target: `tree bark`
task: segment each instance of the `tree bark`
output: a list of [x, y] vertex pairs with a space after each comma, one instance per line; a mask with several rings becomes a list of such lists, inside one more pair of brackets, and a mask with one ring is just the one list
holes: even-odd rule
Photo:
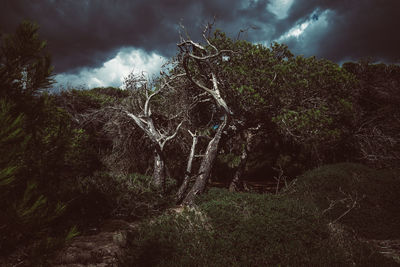
[[153, 180], [153, 184], [158, 190], [165, 191], [165, 165], [164, 158], [161, 151], [159, 149], [155, 149], [154, 156], [154, 161]]
[[247, 162], [248, 156], [248, 154], [247, 141], [246, 144], [243, 146], [241, 155], [240, 157], [241, 159], [236, 171], [234, 177], [231, 182], [229, 186], [229, 191], [231, 192], [235, 192], [240, 191], [243, 189], [243, 185], [242, 176], [245, 170]]
[[188, 205], [192, 205], [196, 196], [204, 192], [208, 179], [209, 179], [213, 164], [217, 155], [218, 147], [223, 131], [227, 124], [228, 119], [228, 115], [225, 113], [223, 122], [218, 129], [215, 135], [210, 141], [208, 145], [204, 156], [200, 166], [197, 178], [194, 185], [184, 199], [182, 204]]
[[257, 128], [252, 128], [245, 131], [244, 133], [244, 137], [245, 141], [242, 150], [241, 156], [241, 160], [229, 187], [229, 191], [233, 192], [238, 191], [245, 189], [243, 183], [242, 178], [244, 171], [245, 173], [246, 166], [248, 159], [249, 153], [251, 152], [253, 145], [252, 143], [257, 130], [258, 130], [260, 126], [255, 127]]
[[177, 203], [181, 202], [188, 188], [191, 176], [192, 170], [192, 164], [195, 153], [195, 149], [197, 144], [198, 138], [197, 134], [193, 134], [189, 131], [192, 137], [192, 144], [190, 152], [187, 163], [187, 166], [183, 182], [179, 189], [176, 197], [177, 201]]

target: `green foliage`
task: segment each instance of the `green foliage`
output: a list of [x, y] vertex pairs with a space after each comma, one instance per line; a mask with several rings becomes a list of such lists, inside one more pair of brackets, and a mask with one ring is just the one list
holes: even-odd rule
[[353, 262], [358, 266], [374, 266], [381, 264], [391, 264], [389, 260], [375, 254], [368, 248], [361, 246], [358, 242], [352, 243], [352, 255], [336, 242], [326, 224], [313, 205], [306, 205], [302, 202], [287, 197], [244, 193], [230, 193], [226, 190], [212, 189], [199, 200], [198, 208], [188, 208], [180, 214], [166, 214], [144, 224], [129, 236], [129, 255], [122, 260], [122, 266], [323, 266], [351, 266]]
[[74, 89], [62, 91], [60, 94], [55, 96], [57, 101], [58, 105], [63, 106], [67, 110], [73, 115], [78, 114], [82, 114], [90, 110], [100, 109], [100, 108], [114, 104], [119, 101], [128, 96], [128, 92], [122, 90], [118, 88], [109, 87], [107, 88], [95, 88], [88, 90], [82, 90]]
[[[66, 110], [73, 119], [73, 128], [81, 138], [81, 141], [84, 141], [81, 147], [87, 156], [85, 162], [90, 164], [94, 168], [90, 168], [92, 174], [94, 169], [100, 169], [105, 167], [109, 167], [113, 170], [120, 170], [120, 172], [127, 173], [132, 170], [123, 168], [128, 164], [133, 165], [146, 160], [136, 160], [132, 153], [123, 153], [131, 143], [136, 141], [140, 143], [138, 135], [134, 135], [128, 120], [124, 120], [112, 115], [116, 111], [109, 108], [123, 101], [129, 93], [118, 88], [109, 87], [107, 88], [96, 88], [89, 90], [79, 90], [73, 89], [64, 91], [54, 97], [56, 105], [61, 107]], [[145, 145], [142, 151], [148, 151]], [[117, 156], [113, 155], [114, 151], [116, 151]], [[137, 149], [142, 146], [136, 145]], [[146, 171], [147, 163], [146, 166], [143, 171]], [[125, 154], [122, 156], [117, 153]], [[91, 175], [87, 174], [83, 176]]]
[[319, 109], [305, 109], [299, 112], [298, 111], [283, 109], [280, 114], [273, 118], [272, 121], [276, 123], [284, 131], [294, 139], [302, 142], [315, 143], [315, 142], [320, 143], [324, 142], [328, 143], [337, 141], [341, 136], [341, 131], [333, 125], [333, 118], [329, 114], [329, 109], [325, 106], [323, 106]]
[[25, 176], [29, 175], [39, 183], [40, 189], [46, 192], [47, 196], [55, 200], [63, 199], [63, 194], [69, 190], [65, 186], [69, 183], [74, 181], [76, 177], [84, 177], [92, 174], [94, 170], [100, 166], [93, 147], [91, 147], [92, 142], [89, 135], [83, 130], [74, 127], [71, 116], [63, 109], [56, 106], [53, 96], [42, 95], [43, 106], [40, 116], [32, 133], [33, 137], [28, 144], [28, 148], [25, 154], [25, 161], [29, 168], [24, 174]]
[[228, 154], [223, 154], [218, 156], [218, 160], [223, 163], [227, 164], [229, 167], [230, 168], [235, 168], [239, 165], [240, 161], [240, 157], [232, 153], [226, 153]]
[[353, 75], [338, 65], [330, 61], [313, 57], [294, 56], [286, 45], [274, 43], [269, 47], [240, 40], [232, 40], [223, 33], [216, 31], [211, 42], [220, 49], [231, 50], [225, 58], [215, 58], [215, 65], [218, 70], [221, 91], [228, 104], [234, 113], [233, 119], [240, 121], [239, 130], [258, 125], [264, 126], [258, 131], [264, 133], [274, 147], [259, 161], [264, 161], [268, 158], [282, 156], [286, 154], [305, 161], [294, 162], [294, 164], [305, 166], [309, 168], [323, 163], [343, 161], [354, 156], [355, 147], [353, 135], [356, 118], [355, 100], [357, 81]]
[[65, 208], [63, 204], [50, 205], [46, 197], [38, 191], [38, 184], [34, 180], [25, 178], [22, 174], [25, 167], [23, 159], [26, 152], [28, 142], [30, 139], [23, 130], [24, 122], [24, 118], [21, 114], [14, 119], [11, 110], [11, 105], [4, 100], [0, 100], [0, 231], [1, 235], [0, 244], [0, 252], [5, 253], [13, 250], [18, 243], [29, 238], [41, 238], [46, 234], [49, 224], [61, 214]]
[[379, 168], [386, 167], [395, 167], [400, 166], [400, 124], [396, 123], [400, 115], [400, 66], [396, 65], [376, 64], [372, 64], [367, 61], [362, 61], [357, 63], [348, 62], [343, 64], [343, 68], [356, 76], [359, 82], [356, 88], [357, 120], [355, 138], [355, 142], [358, 146], [359, 156], [366, 163]]
[[[52, 82], [51, 75], [50, 58], [44, 50], [46, 43], [40, 40], [37, 33], [38, 26], [24, 21], [18, 28], [14, 35], [6, 35], [1, 39], [0, 64], [0, 235], [0, 252], [5, 255], [12, 252], [16, 247], [28, 244], [46, 244], [40, 248], [50, 249], [53, 243], [45, 240], [65, 240], [64, 236], [60, 235], [65, 229], [69, 229], [72, 225], [58, 224], [65, 213], [66, 207], [64, 203], [74, 197], [71, 192], [76, 192], [76, 183], [73, 188], [64, 186], [78, 176], [86, 176], [92, 173], [93, 162], [88, 155], [91, 151], [88, 145], [88, 138], [83, 131], [73, 128], [70, 115], [55, 105], [53, 96], [43, 93]], [[39, 249], [43, 254], [47, 254], [43, 249]]]
[[[211, 249], [209, 246], [211, 245], [212, 237], [208, 231], [206, 223], [202, 221], [202, 217], [194, 211], [186, 211], [181, 215], [169, 214], [160, 216], [148, 223], [143, 225], [141, 229], [128, 235], [129, 249], [128, 253], [121, 260], [120, 266], [206, 266], [206, 263], [212, 263], [213, 266], [218, 266], [224, 259], [215, 255], [208, 255]], [[210, 261], [211, 257], [213, 261]]]
[[282, 67], [285, 63], [287, 59], [293, 56], [285, 45], [274, 44], [270, 49], [262, 45], [255, 45], [246, 41], [234, 41], [228, 38], [223, 33], [216, 31], [215, 38], [211, 41], [220, 49], [228, 49], [234, 51], [234, 54], [230, 55], [228, 60], [222, 60], [220, 64], [221, 66], [221, 79], [224, 80], [224, 95], [228, 102], [229, 106], [233, 109], [236, 116], [240, 116], [246, 118], [246, 122], [251, 124], [251, 120], [269, 119], [272, 116], [271, 111], [279, 107], [277, 95], [279, 93], [275, 84], [277, 76], [276, 69]]
[[[335, 220], [348, 210], [355, 204], [354, 208], [338, 221], [354, 229], [361, 237], [379, 239], [400, 238], [400, 230], [398, 226], [400, 223], [400, 207], [398, 204], [398, 200], [400, 189], [400, 181], [396, 172], [387, 170], [374, 170], [362, 165], [346, 163], [341, 164], [327, 165], [308, 172], [298, 179], [297, 184], [297, 190], [300, 195], [313, 202], [322, 210], [326, 210], [325, 214], [329, 220]], [[335, 205], [330, 208], [330, 205]]]
[[0, 97], [8, 99], [17, 105], [18, 112], [22, 112], [26, 114], [29, 119], [35, 118], [37, 111], [41, 109], [40, 101], [35, 97], [51, 85], [52, 81], [51, 75], [52, 69], [50, 65], [50, 57], [45, 51], [46, 43], [38, 38], [38, 25], [25, 21], [19, 25], [15, 34], [9, 35], [4, 35], [1, 40], [0, 59]]
[[28, 139], [28, 137], [25, 137], [22, 127], [23, 123], [23, 117], [24, 116], [20, 115], [15, 118], [10, 112], [11, 108], [10, 104], [3, 100], [0, 100], [0, 145], [0, 163], [3, 168], [4, 169], [0, 169], [0, 186], [5, 186], [9, 184], [14, 181], [14, 175], [18, 168], [18, 159], [21, 155]]
[[[303, 148], [304, 151], [310, 151], [313, 158], [322, 158], [323, 161], [327, 162], [340, 160], [345, 154], [348, 154], [347, 147], [351, 146], [351, 136], [354, 125], [354, 112], [353, 108], [354, 96], [353, 88], [356, 85], [354, 77], [341, 68], [337, 65], [327, 60], [318, 60], [313, 57], [309, 58], [298, 57], [289, 59], [286, 63], [287, 65], [287, 74], [283, 73], [284, 77], [279, 95], [283, 107], [274, 115], [273, 122], [277, 124], [279, 131], [284, 135], [299, 144], [307, 144]], [[312, 147], [311, 151], [308, 147]]]
[[16, 185], [16, 174], [21, 165], [19, 158], [23, 152], [26, 144], [22, 127], [23, 123], [23, 119], [22, 114], [15, 119], [10, 112], [10, 104], [1, 99], [0, 104], [0, 228], [1, 232], [0, 247], [0, 251], [4, 251], [9, 245], [10, 240], [9, 239], [16, 231], [10, 231], [13, 221], [13, 215], [19, 216], [16, 205], [20, 203], [14, 200], [22, 201], [18, 197], [16, 198], [13, 190]]
[[76, 204], [81, 205], [82, 216], [84, 216], [88, 219], [92, 218], [97, 219], [99, 216], [94, 213], [98, 212], [101, 218], [110, 216], [128, 219], [137, 219], [156, 214], [165, 208], [173, 200], [166, 197], [160, 196], [152, 185], [150, 176], [137, 174], [123, 175], [114, 175], [104, 172], [96, 172], [93, 176], [85, 178], [80, 181], [81, 193], [82, 191], [81, 200]]

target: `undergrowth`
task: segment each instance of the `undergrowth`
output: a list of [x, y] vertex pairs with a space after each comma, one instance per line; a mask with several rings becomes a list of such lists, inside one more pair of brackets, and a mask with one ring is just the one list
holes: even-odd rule
[[398, 202], [400, 195], [400, 178], [398, 172], [391, 170], [375, 170], [359, 164], [342, 163], [340, 164], [326, 165], [306, 173], [302, 177], [298, 178], [295, 188], [297, 195], [302, 199], [299, 201], [312, 201], [322, 211], [329, 221], [336, 221], [353, 229], [359, 237], [377, 239], [400, 239], [400, 206]]
[[218, 189], [211, 189], [208, 193], [202, 196], [197, 203], [197, 207], [193, 209], [186, 209], [182, 214], [170, 213], [142, 224], [140, 228], [129, 236], [129, 248], [126, 257], [121, 260], [121, 266], [324, 266], [349, 266], [353, 265], [364, 266], [390, 266], [391, 261], [384, 258], [369, 248], [356, 242], [350, 244], [352, 249], [350, 254], [345, 252], [342, 244], [338, 243], [327, 223], [315, 205], [299, 201], [295, 198], [285, 196], [252, 194], [248, 193], [231, 193], [226, 190]]

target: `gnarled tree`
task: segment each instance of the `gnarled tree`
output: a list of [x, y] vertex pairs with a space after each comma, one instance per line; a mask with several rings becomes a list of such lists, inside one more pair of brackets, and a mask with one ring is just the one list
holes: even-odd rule
[[223, 60], [224, 55], [232, 53], [232, 50], [220, 50], [210, 42], [211, 24], [208, 24], [202, 34], [206, 43], [205, 45], [195, 42], [187, 35], [186, 37], [181, 37], [182, 39], [178, 46], [180, 50], [180, 63], [184, 70], [186, 76], [192, 84], [201, 90], [212, 98], [216, 108], [221, 111], [221, 120], [218, 125], [215, 125], [216, 131], [214, 135], [208, 144], [202, 159], [196, 180], [194, 184], [182, 202], [185, 204], [191, 204], [196, 196], [204, 191], [212, 169], [213, 164], [217, 155], [219, 143], [221, 139], [224, 130], [228, 124], [232, 112], [228, 106], [220, 91], [219, 86], [223, 82], [218, 75], [218, 71], [216, 67], [219, 61]]
[[[125, 81], [125, 88], [130, 91], [132, 95], [125, 104], [120, 107], [120, 111], [128, 117], [133, 120], [136, 125], [142, 130], [151, 141], [154, 147], [154, 157], [153, 184], [160, 189], [165, 189], [166, 171], [164, 149], [166, 144], [176, 136], [184, 121], [184, 117], [185, 113], [181, 111], [177, 105], [168, 105], [168, 103], [164, 102], [165, 105], [160, 105], [160, 101], [166, 101], [169, 90], [173, 90], [171, 83], [183, 75], [167, 76], [166, 74], [158, 79], [156, 83], [151, 83], [142, 76], [138, 76], [131, 74]], [[164, 108], [162, 113], [152, 114], [152, 101], [157, 101], [156, 97], [164, 93], [164, 96], [158, 99], [159, 103], [158, 108]], [[155, 122], [157, 119], [158, 123]]]

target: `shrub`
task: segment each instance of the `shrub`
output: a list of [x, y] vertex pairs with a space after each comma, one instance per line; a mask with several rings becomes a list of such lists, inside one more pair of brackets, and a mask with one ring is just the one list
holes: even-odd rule
[[207, 231], [207, 227], [202, 220], [201, 216], [192, 210], [186, 210], [181, 215], [169, 214], [165, 214], [150, 221], [145, 222], [139, 230], [129, 233], [128, 238], [128, 252], [121, 261], [121, 266], [199, 266], [214, 262], [214, 266], [222, 260], [216, 254], [210, 255], [210, 250], [209, 246], [212, 246], [212, 235]]
[[374, 170], [359, 164], [341, 163], [342, 164], [327, 165], [305, 173], [297, 182], [296, 189], [301, 197], [315, 203], [324, 212], [330, 221], [336, 220], [347, 211], [350, 211], [337, 221], [354, 229], [358, 235], [367, 238], [381, 239], [396, 238], [400, 238], [400, 205], [398, 205], [398, 201], [400, 189], [400, 180], [398, 175], [395, 171], [385, 170]]
[[115, 175], [105, 172], [96, 172], [93, 176], [85, 178], [80, 181], [82, 196], [80, 203], [85, 204], [83, 213], [85, 213], [90, 217], [98, 218], [110, 216], [129, 219], [136, 219], [145, 217], [159, 212], [169, 205], [170, 198], [159, 195], [155, 189], [151, 186], [151, 177], [139, 174], [121, 175]]
[[264, 195], [245, 193], [230, 193], [226, 190], [212, 189], [199, 200], [197, 209], [187, 209], [181, 214], [166, 214], [154, 220], [145, 223], [129, 236], [129, 249], [126, 257], [122, 259], [121, 266], [324, 266], [343, 266], [355, 264], [362, 266], [376, 266], [391, 262], [373, 253], [369, 248], [358, 246], [358, 243], [351, 244], [354, 248], [351, 255], [347, 255], [337, 241], [333, 238], [325, 220], [323, 220], [314, 205], [307, 205], [287, 196]]

